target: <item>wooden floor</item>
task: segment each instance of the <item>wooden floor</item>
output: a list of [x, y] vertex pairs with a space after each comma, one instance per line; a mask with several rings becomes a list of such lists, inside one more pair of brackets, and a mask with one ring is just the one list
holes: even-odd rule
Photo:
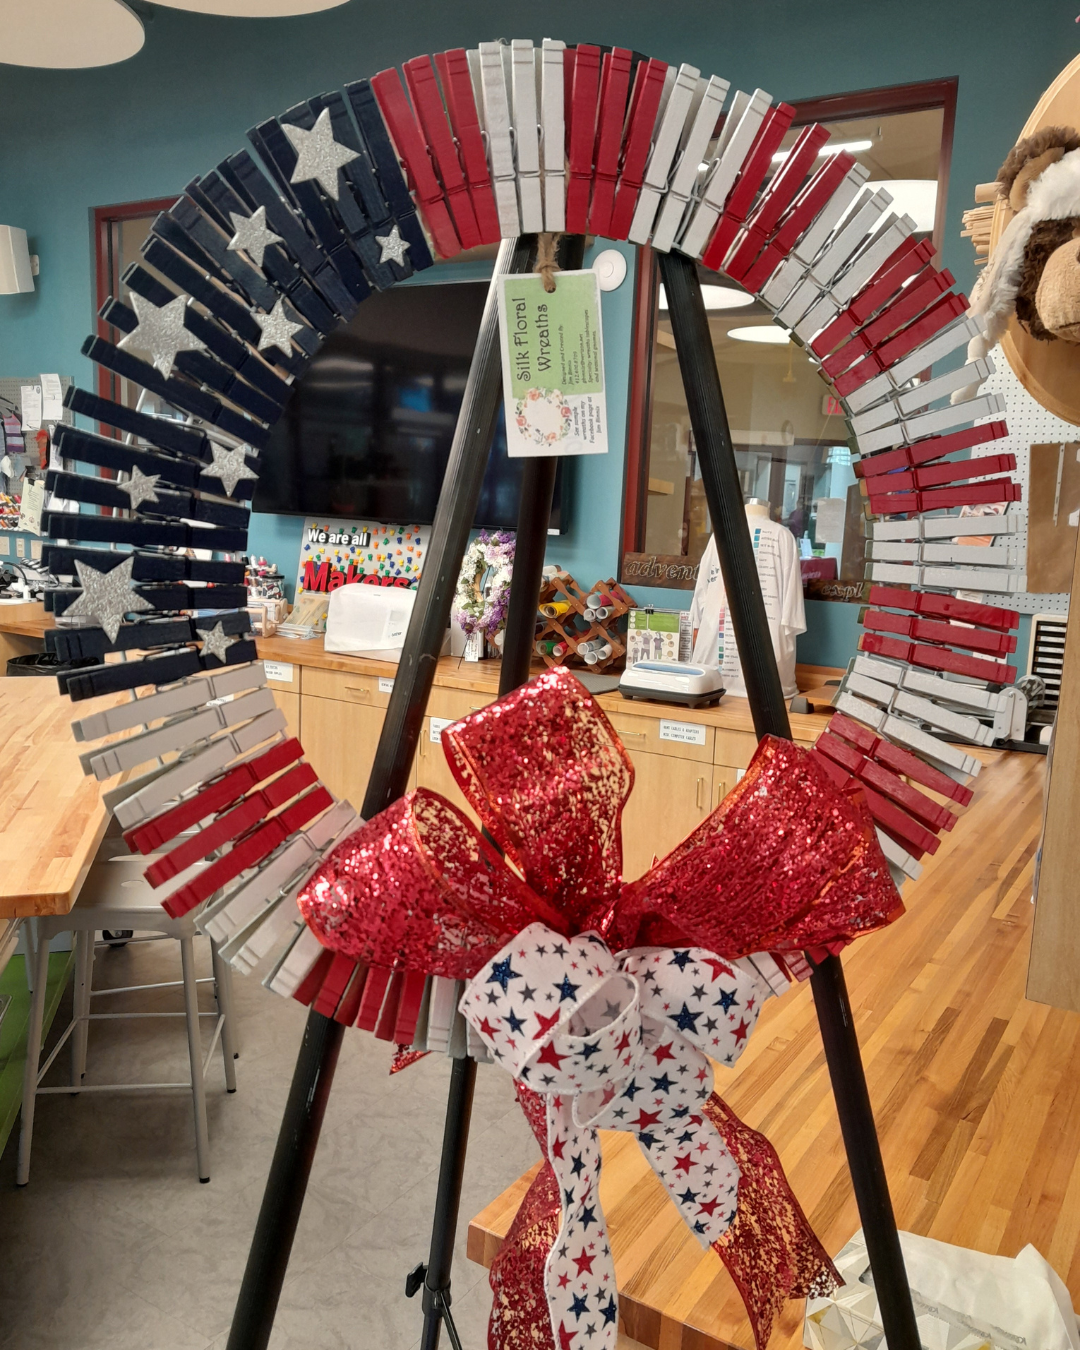
[[[988, 1252], [1014, 1255], [1029, 1241], [1055, 1266], [1080, 1306], [1080, 1016], [1026, 1001], [1023, 995], [1032, 917], [1031, 882], [1040, 830], [1045, 759], [1036, 755], [987, 753], [973, 802], [918, 882], [904, 890], [908, 913], [889, 930], [856, 943], [845, 956], [845, 966], [898, 1223], [904, 1229]], [[753, 1350], [753, 1340], [734, 1287], [714, 1252], [701, 1252], [629, 1134], [605, 1135], [601, 1198], [609, 1221], [625, 1332], [655, 1350]], [[781, 1154], [789, 1179], [828, 1251], [837, 1253], [859, 1224], [808, 987], [768, 1003], [748, 1048], [734, 1070], [717, 1070], [717, 1089], [747, 1122], [766, 1132]], [[486, 1208], [469, 1227], [469, 1255], [489, 1263], [533, 1174], [529, 1173]], [[802, 1303], [792, 1303], [769, 1346], [770, 1350], [801, 1345]]]

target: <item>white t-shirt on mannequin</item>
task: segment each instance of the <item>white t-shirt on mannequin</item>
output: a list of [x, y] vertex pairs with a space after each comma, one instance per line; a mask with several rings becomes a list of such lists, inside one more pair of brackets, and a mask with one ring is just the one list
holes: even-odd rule
[[[765, 515], [747, 513], [772, 641], [786, 699], [798, 693], [795, 675], [796, 636], [806, 630], [798, 544], [791, 532]], [[693, 662], [705, 665], [720, 665], [727, 694], [745, 697], [746, 693], [739, 657], [733, 634], [714, 536], [710, 536], [700, 567], [691, 608], [691, 627], [696, 633]]]

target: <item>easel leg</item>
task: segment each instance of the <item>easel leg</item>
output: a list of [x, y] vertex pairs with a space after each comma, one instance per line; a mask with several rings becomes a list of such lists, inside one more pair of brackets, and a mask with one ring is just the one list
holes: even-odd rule
[[[463, 400], [418, 592], [361, 812], [368, 820], [404, 793], [449, 616], [453, 594], [482, 484], [501, 394], [501, 375], [495, 277], [529, 270], [533, 239], [505, 240], [500, 249]], [[268, 1345], [345, 1028], [313, 1011], [308, 1018], [226, 1350], [263, 1350]]]
[[[681, 254], [658, 255], [692, 426], [699, 451], [702, 476], [756, 735], [771, 734], [791, 739], [790, 726], [769, 632], [761, 588], [746, 522], [742, 493], [696, 263]], [[840, 960], [830, 956], [813, 974], [811, 984], [852, 1180], [883, 1320], [885, 1337], [891, 1350], [919, 1350], [920, 1342], [876, 1129]]]
[[[416, 1293], [423, 1270], [424, 1326], [419, 1350], [437, 1350], [441, 1325], [445, 1323], [452, 1350], [461, 1350], [451, 1312], [450, 1281], [476, 1069], [476, 1063], [470, 1058], [453, 1062], [428, 1265], [417, 1269], [408, 1278], [406, 1293]], [[500, 697], [528, 681], [533, 650], [537, 607], [540, 592], [557, 463], [555, 457], [534, 457], [524, 461], [513, 572], [505, 627], [499, 689]], [[559, 264], [565, 269], [579, 269], [583, 260], [584, 237], [570, 235], [563, 240]]]

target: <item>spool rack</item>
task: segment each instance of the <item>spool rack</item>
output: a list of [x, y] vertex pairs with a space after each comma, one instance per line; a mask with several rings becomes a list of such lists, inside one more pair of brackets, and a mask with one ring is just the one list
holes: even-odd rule
[[[624, 660], [626, 651], [625, 638], [627, 613], [636, 606], [631, 598], [614, 579], [601, 580], [587, 590], [583, 589], [569, 573], [561, 572], [545, 581], [537, 604], [568, 603], [569, 609], [557, 618], [546, 618], [538, 613], [545, 626], [536, 633], [535, 643], [551, 640], [564, 641], [570, 649], [560, 657], [540, 653], [540, 659], [549, 667], [560, 665], [587, 666], [584, 657], [578, 654], [581, 644], [590, 640], [602, 638], [611, 645], [611, 656], [587, 668], [597, 672], [607, 671]], [[611, 612], [604, 620], [586, 620], [587, 597], [601, 590], [611, 598]]]

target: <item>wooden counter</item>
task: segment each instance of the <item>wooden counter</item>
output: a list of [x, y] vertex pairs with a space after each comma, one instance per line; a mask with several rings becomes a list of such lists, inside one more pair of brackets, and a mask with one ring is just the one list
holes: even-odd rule
[[51, 677], [3, 679], [0, 688], [0, 919], [69, 912], [73, 904], [108, 824], [101, 798], [102, 784], [84, 774], [78, 758], [80, 748], [69, 730], [74, 708]]
[[[854, 943], [843, 960], [899, 1227], [981, 1251], [1014, 1256], [1029, 1241], [1050, 1261], [1080, 1302], [1080, 1016], [1026, 1001], [1024, 986], [1032, 919], [1031, 881], [1041, 824], [1045, 758], [985, 750], [973, 802], [916, 883], [905, 888], [906, 914], [889, 929]], [[665, 1350], [753, 1350], [753, 1340], [738, 1294], [716, 1254], [698, 1247], [630, 1134], [604, 1134], [600, 1197], [610, 1226], [624, 1330], [648, 1346]], [[716, 1088], [745, 1121], [766, 1133], [780, 1153], [793, 1188], [829, 1253], [837, 1253], [860, 1226], [808, 986], [768, 1002], [748, 1047], [735, 1069], [717, 1069]], [[531, 1171], [491, 1203], [470, 1225], [468, 1243], [471, 1259], [489, 1264], [532, 1177]], [[802, 1303], [790, 1304], [768, 1350], [794, 1350], [801, 1345]]]
[[[304, 640], [276, 637], [256, 639], [259, 658], [314, 668], [393, 678], [397, 667], [392, 663], [325, 652], [323, 637]], [[599, 701], [605, 709], [655, 716], [661, 711], [684, 720], [740, 731], [753, 731], [748, 700], [726, 695], [718, 707], [691, 710], [674, 705], [626, 700], [618, 692], [599, 696]], [[500, 661], [466, 662], [463, 658], [441, 657], [435, 677], [436, 686], [488, 694], [492, 699], [497, 696], [500, 668]], [[831, 667], [798, 667], [799, 687], [824, 704], [834, 691], [823, 686], [826, 679], [839, 679], [843, 672]], [[814, 740], [827, 723], [824, 715], [814, 714], [790, 714], [793, 736], [799, 740]], [[534, 666], [533, 674], [541, 673], [544, 668], [538, 661]], [[0, 612], [0, 629], [3, 625], [3, 616]]]

